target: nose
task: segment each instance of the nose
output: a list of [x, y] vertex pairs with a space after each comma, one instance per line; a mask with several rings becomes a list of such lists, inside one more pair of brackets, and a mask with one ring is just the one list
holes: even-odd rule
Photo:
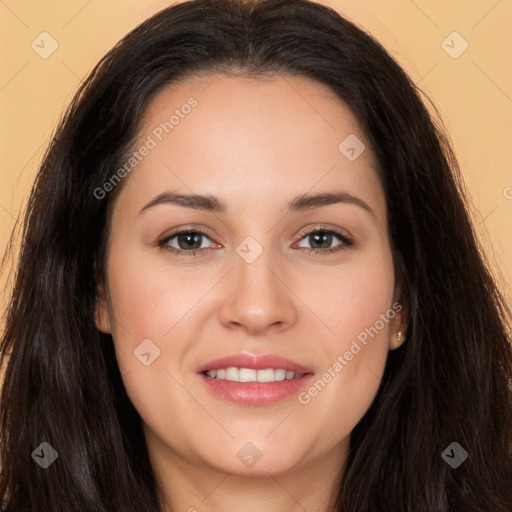
[[242, 329], [249, 335], [260, 336], [270, 331], [275, 332], [287, 329], [296, 321], [297, 312], [294, 300], [293, 285], [284, 270], [277, 266], [269, 251], [264, 251], [253, 263], [248, 263], [240, 258], [236, 263], [229, 279], [226, 291], [226, 295], [219, 313], [221, 324], [231, 329]]

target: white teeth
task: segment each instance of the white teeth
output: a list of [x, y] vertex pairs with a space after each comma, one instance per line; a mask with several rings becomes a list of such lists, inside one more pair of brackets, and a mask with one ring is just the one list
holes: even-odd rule
[[269, 382], [289, 380], [302, 377], [302, 374], [296, 374], [292, 371], [281, 369], [276, 369], [270, 368], [258, 370], [246, 368], [229, 367], [225, 369], [220, 369], [210, 370], [205, 373], [210, 377], [220, 380], [224, 380], [240, 382]]
[[257, 370], [253, 369], [242, 368], [238, 370], [238, 378], [239, 382], [255, 382], [256, 380], [256, 371]]
[[230, 367], [226, 369], [226, 374], [225, 379], [231, 381], [239, 381], [239, 373], [238, 368], [234, 367]]
[[274, 370], [270, 368], [268, 369], [258, 370], [257, 373], [257, 381], [260, 382], [273, 382], [274, 380]]
[[275, 381], [280, 381], [285, 380], [286, 372], [286, 370], [282, 369], [279, 369], [275, 370], [275, 378], [274, 376]]

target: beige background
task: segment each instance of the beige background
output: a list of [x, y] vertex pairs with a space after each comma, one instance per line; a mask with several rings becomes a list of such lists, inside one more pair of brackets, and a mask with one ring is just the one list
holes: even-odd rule
[[[511, 169], [512, 97], [512, 68], [509, 57], [512, 52], [512, 0], [324, 0], [325, 4], [334, 7], [351, 20], [369, 31], [394, 55], [437, 106], [455, 147], [475, 209], [474, 220], [477, 231], [491, 259], [492, 266], [510, 303], [512, 295], [510, 285], [512, 274], [512, 173]], [[155, 12], [171, 4], [170, 0], [76, 0], [56, 1], [0, 0], [0, 159], [0, 253], [4, 252], [8, 237], [22, 206], [26, 200], [45, 146], [62, 112], [82, 78], [113, 44], [132, 28]], [[32, 41], [40, 53], [51, 48], [49, 36], [39, 36], [43, 32], [49, 33], [58, 44], [58, 49], [45, 60], [31, 47]], [[469, 47], [457, 58], [452, 58], [444, 49], [456, 54], [463, 48], [465, 39]], [[8, 266], [0, 281], [3, 289], [8, 278]], [[462, 36], [449, 36], [454, 30]]]

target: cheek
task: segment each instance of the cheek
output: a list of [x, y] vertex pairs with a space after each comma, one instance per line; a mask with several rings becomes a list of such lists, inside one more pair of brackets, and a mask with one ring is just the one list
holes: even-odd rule
[[[151, 424], [155, 430], [164, 432], [180, 423], [174, 412], [178, 403], [180, 411], [195, 406], [191, 398], [177, 382], [182, 380], [178, 371], [179, 362], [185, 359], [190, 344], [186, 329], [194, 315], [194, 306], [212, 284], [208, 279], [191, 279], [178, 272], [171, 272], [154, 264], [142, 265], [143, 258], [138, 260], [126, 258], [121, 265], [112, 265], [109, 282], [112, 302], [115, 306], [115, 320], [112, 332], [118, 364], [128, 396], [142, 418]], [[176, 438], [182, 440], [179, 433]]]
[[[179, 271], [170, 272], [169, 267], [163, 268], [161, 263], [149, 260], [142, 255], [137, 256], [135, 252], [130, 257], [126, 254], [122, 257], [112, 258], [109, 268], [109, 287], [112, 304], [114, 305], [114, 321], [112, 327], [112, 333], [118, 365], [128, 393], [132, 401], [143, 416], [149, 414], [151, 410], [160, 400], [156, 394], [158, 390], [169, 387], [173, 388], [173, 381], [165, 370], [175, 373], [177, 361], [182, 361], [186, 355], [188, 339], [182, 330], [194, 316], [194, 306], [212, 284], [209, 279], [192, 278]], [[174, 391], [179, 392], [179, 387]]]
[[201, 297], [212, 286], [211, 277], [196, 275], [186, 272], [171, 269], [160, 262], [156, 264], [150, 260], [144, 264], [145, 258], [141, 256], [140, 263], [133, 259], [125, 259], [122, 265], [112, 268], [109, 281], [112, 301], [115, 306], [115, 312], [117, 325], [116, 330], [119, 339], [126, 338], [127, 332], [133, 342], [147, 338], [163, 339], [181, 320], [185, 318], [198, 302]]
[[316, 286], [311, 282], [302, 293], [310, 298], [308, 304], [324, 324], [318, 337], [322, 343], [316, 348], [323, 353], [324, 365], [312, 384], [297, 400], [315, 417], [319, 428], [323, 425], [325, 434], [334, 438], [343, 433], [347, 436], [369, 408], [379, 388], [388, 354], [390, 323], [396, 312], [392, 304], [394, 285], [394, 274], [390, 251], [380, 250], [353, 264], [337, 268], [336, 275], [331, 274], [329, 279], [321, 278], [316, 281]]
[[[321, 273], [307, 277], [300, 293], [300, 297], [307, 297], [307, 304], [312, 312], [325, 323], [322, 338], [328, 341], [330, 332], [331, 341], [329, 345], [334, 351], [346, 350], [348, 344], [366, 329], [372, 327], [391, 306], [394, 290], [394, 275], [392, 257], [387, 244], [383, 243], [372, 251], [365, 253], [353, 253], [345, 264], [324, 269]], [[379, 331], [387, 332], [389, 318], [383, 327], [379, 321]]]

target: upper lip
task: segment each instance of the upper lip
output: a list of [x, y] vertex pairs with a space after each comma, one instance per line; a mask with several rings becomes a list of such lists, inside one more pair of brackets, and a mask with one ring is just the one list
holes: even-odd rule
[[230, 367], [246, 368], [259, 370], [271, 368], [278, 369], [282, 369], [299, 374], [312, 373], [312, 370], [284, 357], [272, 354], [259, 355], [257, 356], [249, 354], [236, 354], [213, 360], [205, 364], [198, 368], [198, 373], [218, 369], [222, 369]]

